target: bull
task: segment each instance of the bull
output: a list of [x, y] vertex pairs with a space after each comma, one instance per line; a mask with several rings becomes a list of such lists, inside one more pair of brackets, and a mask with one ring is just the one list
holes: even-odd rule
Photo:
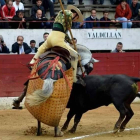
[[126, 125], [130, 120], [134, 114], [134, 113], [130, 105], [131, 105], [132, 101], [137, 97], [140, 97], [140, 94], [138, 94], [138, 89], [137, 82], [140, 82], [140, 78], [128, 77], [130, 76], [122, 75], [106, 75], [102, 76], [96, 75], [86, 75], [83, 80], [86, 84], [86, 87], [83, 87], [74, 83], [73, 88], [67, 107], [68, 108], [70, 108], [69, 113], [68, 111], [67, 119], [62, 128], [62, 131], [65, 131], [68, 127], [69, 123], [73, 116], [75, 116], [74, 120], [74, 124], [72, 128], [70, 130], [71, 134], [75, 132], [78, 124], [83, 114], [89, 110], [95, 109], [102, 106], [107, 106], [112, 103], [119, 112], [120, 116], [114, 127], [114, 133], [119, 132], [117, 131], [123, 132], [126, 126]]

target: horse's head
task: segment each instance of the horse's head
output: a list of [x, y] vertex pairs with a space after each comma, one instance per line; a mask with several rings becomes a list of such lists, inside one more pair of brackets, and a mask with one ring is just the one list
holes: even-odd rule
[[[86, 75], [87, 75], [92, 71], [94, 67], [94, 63], [99, 62], [99, 60], [94, 59], [92, 56], [92, 54], [89, 49], [82, 45], [78, 44], [75, 46], [77, 46], [77, 50], [78, 52], [81, 57], [81, 63], [83, 70], [85, 74]], [[77, 73], [78, 75], [82, 75], [81, 69], [78, 65]]]

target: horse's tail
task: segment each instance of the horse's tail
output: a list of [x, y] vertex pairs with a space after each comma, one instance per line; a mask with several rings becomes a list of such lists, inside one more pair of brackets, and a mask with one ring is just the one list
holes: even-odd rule
[[54, 80], [50, 78], [49, 79], [45, 79], [44, 82], [42, 89], [37, 90], [32, 93], [33, 94], [28, 95], [27, 99], [27, 103], [31, 106], [38, 105], [44, 102], [50, 97], [53, 92], [53, 83], [57, 80]]

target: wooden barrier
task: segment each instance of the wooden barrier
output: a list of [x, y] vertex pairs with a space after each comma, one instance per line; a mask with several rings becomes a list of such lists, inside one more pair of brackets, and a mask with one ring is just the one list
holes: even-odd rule
[[[0, 97], [15, 97], [20, 95], [23, 89], [24, 85], [23, 85], [26, 80], [28, 79], [28, 75], [30, 74], [30, 71], [25, 65], [32, 59], [33, 55], [0, 55]], [[91, 74], [105, 75], [106, 74], [123, 74], [136, 77], [140, 77], [140, 53], [96, 53], [92, 55], [94, 56], [93, 57], [99, 60], [100, 60], [100, 62], [94, 64], [94, 69]], [[139, 86], [140, 88], [140, 83]]]

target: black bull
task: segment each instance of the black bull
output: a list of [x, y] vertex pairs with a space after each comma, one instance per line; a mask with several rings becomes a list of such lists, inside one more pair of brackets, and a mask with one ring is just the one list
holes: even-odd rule
[[88, 111], [88, 110], [95, 109], [101, 106], [107, 106], [112, 103], [119, 112], [120, 116], [114, 127], [114, 132], [120, 131], [124, 130], [126, 125], [132, 117], [134, 114], [130, 106], [131, 102], [137, 97], [135, 96], [140, 96], [138, 93], [138, 88], [136, 83], [140, 81], [140, 79], [139, 78], [135, 78], [124, 75], [114, 75], [98, 76], [93, 75], [89, 76], [85, 76], [84, 80], [86, 84], [85, 88], [79, 85], [75, 84], [73, 85], [73, 89], [68, 103], [67, 108], [71, 108], [67, 116], [67, 119], [63, 127], [62, 126], [62, 131], [66, 130], [70, 121], [75, 114], [74, 122], [74, 126], [71, 128], [70, 132], [74, 133], [76, 130], [78, 124], [83, 114], [84, 113]]

